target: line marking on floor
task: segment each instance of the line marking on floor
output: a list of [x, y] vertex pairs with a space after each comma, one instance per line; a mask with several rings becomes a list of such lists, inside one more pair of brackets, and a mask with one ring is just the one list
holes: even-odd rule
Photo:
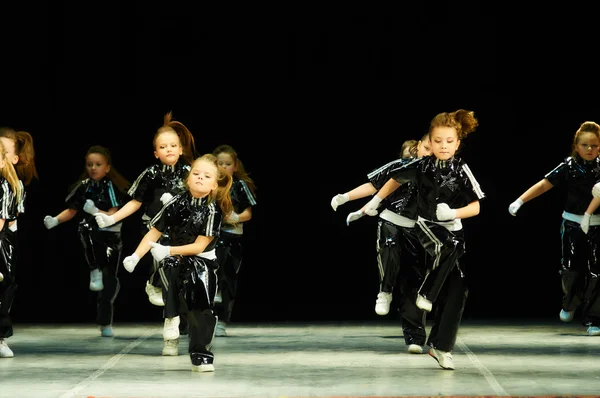
[[76, 385], [70, 390], [59, 397], [61, 398], [72, 398], [93, 381], [115, 365], [120, 359], [145, 340], [154, 334], [161, 333], [160, 329], [152, 328], [147, 330], [143, 335], [123, 348], [120, 352], [112, 357], [101, 367], [89, 376]]
[[459, 336], [457, 339], [457, 343], [461, 350], [465, 352], [471, 361], [479, 371], [485, 378], [497, 395], [502, 396], [510, 396], [502, 387], [490, 371], [480, 362], [476, 356], [467, 346]]

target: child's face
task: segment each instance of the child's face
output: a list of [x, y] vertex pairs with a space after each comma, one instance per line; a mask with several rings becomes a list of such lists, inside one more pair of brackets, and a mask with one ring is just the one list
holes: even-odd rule
[[19, 158], [17, 154], [16, 156], [15, 150], [16, 150], [15, 146], [15, 142], [11, 139], [6, 137], [0, 137], [0, 141], [1, 141], [6, 151], [6, 160], [10, 161], [13, 165], [17, 163]]
[[428, 139], [424, 141], [419, 141], [417, 148], [417, 157], [429, 156], [432, 152], [431, 143], [429, 139]]
[[457, 150], [460, 144], [460, 140], [458, 138], [456, 129], [452, 127], [436, 127], [431, 131], [430, 136], [431, 146], [433, 154], [440, 160], [447, 160], [453, 157]]
[[96, 153], [89, 153], [86, 159], [86, 170], [89, 177], [90, 178], [95, 181], [99, 181], [105, 177], [110, 170], [110, 166], [107, 162], [106, 156]]
[[236, 170], [237, 172], [237, 166], [233, 158], [230, 154], [226, 153], [220, 153], [217, 157], [217, 162], [219, 167], [229, 175], [233, 175]]
[[218, 187], [217, 178], [218, 172], [217, 168], [213, 163], [206, 160], [199, 160], [194, 163], [187, 179], [187, 184], [191, 193], [195, 197], [205, 197]]
[[600, 141], [596, 135], [592, 133], [587, 132], [579, 135], [579, 138], [576, 146], [576, 150], [579, 155], [582, 159], [589, 160], [593, 160], [598, 156], [600, 148]]
[[156, 158], [161, 160], [162, 164], [170, 166], [176, 164], [183, 151], [179, 137], [175, 132], [169, 131], [162, 133], [156, 138], [155, 145], [155, 149], [154, 153]]

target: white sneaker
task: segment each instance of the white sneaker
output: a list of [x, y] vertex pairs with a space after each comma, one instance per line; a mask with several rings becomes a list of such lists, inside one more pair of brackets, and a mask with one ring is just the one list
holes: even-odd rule
[[431, 312], [432, 308], [432, 302], [427, 299], [423, 296], [421, 295], [417, 295], [416, 304], [416, 306], [422, 310], [427, 312]]
[[165, 340], [174, 340], [179, 338], [180, 334], [179, 330], [180, 318], [179, 316], [169, 318], [165, 318], [163, 332], [163, 336]]
[[436, 359], [439, 365], [444, 369], [450, 370], [454, 370], [454, 365], [453, 358], [451, 352], [445, 352], [431, 347], [429, 351], [429, 355]]
[[5, 339], [4, 338], [0, 338], [0, 358], [10, 358], [14, 357], [14, 354], [7, 344]]
[[226, 324], [225, 322], [219, 321], [218, 320], [215, 332], [215, 336], [220, 337], [227, 337]]
[[412, 354], [421, 354], [423, 353], [423, 349], [422, 346], [414, 344], [410, 344], [408, 347], [408, 352]]
[[101, 336], [104, 337], [113, 337], [114, 335], [113, 330], [111, 325], [110, 324], [108, 325], [100, 326]]
[[154, 286], [148, 281], [146, 283], [145, 291], [148, 296], [150, 303], [151, 303], [156, 306], [163, 306], [165, 305], [162, 294], [162, 289]]
[[563, 309], [561, 309], [561, 311], [559, 315], [561, 321], [565, 322], [569, 322], [573, 319], [575, 311], [566, 311]]
[[179, 339], [167, 340], [165, 338], [162, 353], [163, 356], [178, 356], [178, 349]]
[[382, 291], [378, 294], [375, 307], [375, 312], [379, 315], [386, 315], [389, 313], [391, 301], [392, 301], [392, 293], [387, 293]]
[[90, 280], [89, 289], [92, 291], [99, 291], [103, 290], [102, 271], [99, 269], [95, 269], [90, 272]]

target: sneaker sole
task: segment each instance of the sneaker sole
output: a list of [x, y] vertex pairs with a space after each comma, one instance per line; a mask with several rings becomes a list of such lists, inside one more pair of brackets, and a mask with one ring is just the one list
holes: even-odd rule
[[201, 372], [214, 372], [215, 370], [214, 366], [213, 364], [209, 364], [203, 365], [205, 364], [201, 365], [197, 365], [199, 366], [193, 365], [192, 367], [192, 371]]
[[423, 352], [423, 350], [421, 346], [415, 344], [411, 344], [408, 348], [408, 352], [412, 354], [422, 354]]

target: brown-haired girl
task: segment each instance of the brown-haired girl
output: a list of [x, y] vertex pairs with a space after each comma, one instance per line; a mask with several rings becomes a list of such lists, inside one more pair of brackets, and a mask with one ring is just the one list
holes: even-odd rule
[[509, 213], [514, 216], [523, 204], [543, 194], [557, 185], [566, 186], [566, 197], [560, 230], [562, 249], [562, 254], [560, 271], [563, 296], [559, 317], [561, 321], [568, 322], [572, 320], [577, 309], [581, 309], [581, 322], [587, 329], [587, 335], [600, 336], [600, 302], [598, 298], [598, 282], [600, 271], [597, 259], [600, 254], [600, 213], [596, 207], [587, 209], [593, 199], [592, 191], [594, 186], [600, 179], [600, 125], [592, 121], [586, 121], [580, 125], [573, 138], [570, 155], [539, 181], [528, 189], [509, 205]]
[[433, 323], [427, 343], [430, 347], [429, 355], [436, 359], [443, 369], [454, 370], [454, 365], [452, 353], [456, 340], [468, 294], [465, 267], [458, 261], [465, 253], [464, 233], [461, 220], [479, 215], [480, 209], [480, 202], [485, 196], [469, 167], [461, 158], [455, 156], [463, 140], [476, 129], [479, 123], [472, 110], [459, 109], [453, 112], [441, 112], [430, 121], [429, 134], [433, 154], [420, 158], [389, 173], [392, 177], [363, 209], [366, 214], [375, 215], [380, 202], [402, 184], [413, 180], [417, 186], [418, 239], [431, 259], [431, 264], [418, 291], [416, 306], [426, 311], [434, 311]]
[[[185, 191], [172, 198], [153, 218], [149, 223], [149, 229], [137, 247], [134, 253], [124, 259], [123, 264], [128, 271], [132, 272], [142, 257], [149, 251], [160, 265], [170, 284], [166, 292], [168, 296], [165, 302], [165, 323], [172, 324], [175, 317], [184, 313], [188, 320], [189, 338], [189, 352], [194, 371], [207, 372], [214, 371], [214, 355], [211, 351], [217, 320], [213, 311], [217, 280], [216, 270], [218, 266], [215, 248], [221, 225], [223, 214], [229, 214], [234, 210], [230, 195], [233, 178], [218, 167], [216, 157], [211, 154], [206, 154], [194, 161], [185, 184]], [[179, 337], [164, 336], [164, 344], [162, 355], [178, 355]], [[161, 238], [166, 238], [158, 243]]]
[[230, 321], [238, 287], [238, 277], [243, 257], [243, 225], [252, 218], [252, 207], [256, 205], [256, 187], [254, 181], [245, 170], [243, 163], [232, 146], [224, 144], [214, 149], [213, 155], [217, 157], [218, 164], [221, 169], [233, 177], [231, 192], [231, 199], [235, 210], [226, 217], [222, 225], [220, 235], [216, 246], [217, 258], [219, 263], [218, 274], [218, 291], [215, 306], [215, 312], [218, 317], [216, 336], [227, 336], [226, 326]]
[[113, 304], [119, 289], [119, 282], [117, 276], [117, 271], [122, 249], [121, 222], [105, 228], [99, 228], [95, 220], [95, 214], [114, 214], [127, 198], [126, 192], [130, 184], [112, 165], [112, 161], [109, 149], [96, 145], [89, 148], [85, 156], [85, 170], [71, 189], [65, 201], [68, 207], [55, 216], [45, 216], [44, 221], [46, 228], [51, 229], [62, 223], [69, 221], [77, 216], [79, 236], [83, 249], [86, 266], [90, 272], [89, 290], [98, 291], [96, 322], [100, 327], [101, 335], [105, 337], [113, 336], [112, 324], [114, 311]]

